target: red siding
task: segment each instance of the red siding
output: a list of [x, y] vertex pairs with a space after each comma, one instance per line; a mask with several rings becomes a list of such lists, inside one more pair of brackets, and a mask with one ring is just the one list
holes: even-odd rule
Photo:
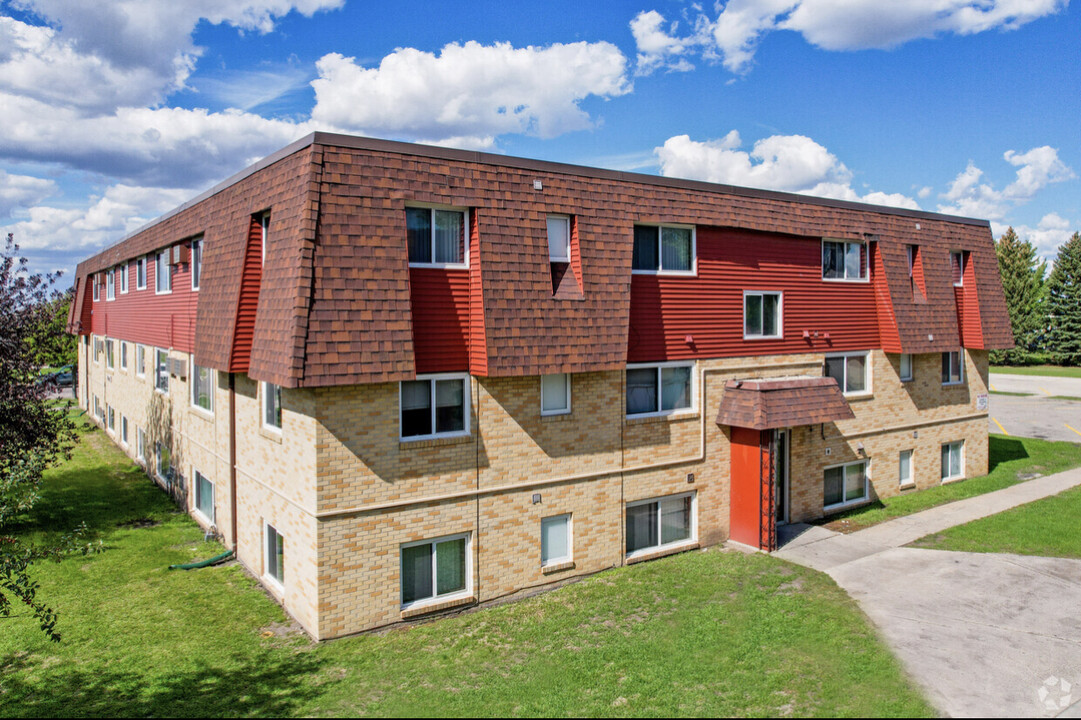
[[730, 488], [730, 539], [757, 548], [760, 542], [762, 466], [762, 455], [763, 435], [768, 432], [736, 427], [731, 427], [730, 462], [731, 479]]
[[411, 309], [416, 372], [423, 373], [469, 371], [469, 332], [471, 271], [430, 268], [410, 268]]
[[[633, 275], [631, 283], [630, 326], [627, 361], [642, 362], [673, 359], [785, 354], [798, 352], [872, 349], [880, 346], [874, 287], [872, 283], [828, 282], [821, 279], [821, 246], [819, 240], [741, 230], [700, 226], [697, 231], [698, 277]], [[782, 291], [782, 340], [743, 340], [743, 294], [744, 290]], [[811, 338], [804, 339], [803, 330], [810, 331]]]
[[871, 247], [871, 260], [872, 266], [871, 281], [874, 288], [880, 341], [882, 350], [893, 353], [902, 353], [902, 348], [889, 288], [883, 263], [882, 250], [878, 243], [873, 243]]
[[248, 373], [250, 358], [262, 276], [263, 252], [262, 218], [255, 214], [250, 221], [237, 307], [237, 317], [230, 358], [230, 372]]
[[984, 345], [977, 292], [974, 264], [970, 261], [965, 264], [963, 286], [954, 288], [958, 314], [958, 325], [960, 329], [962, 347], [973, 349], [982, 349]]
[[915, 290], [918, 290], [919, 295], [918, 299], [914, 294], [914, 300], [925, 300], [927, 296], [927, 292], [925, 283], [923, 263], [923, 252], [921, 248], [917, 246], [912, 272], [912, 276], [915, 286]]
[[156, 294], [156, 264], [153, 256], [148, 258], [146, 290], [136, 290], [136, 265], [134, 260], [127, 263], [129, 293], [120, 293], [120, 273], [118, 268], [114, 301], [106, 301], [106, 288], [103, 281], [99, 302], [90, 302], [92, 315], [90, 325], [93, 333], [132, 342], [189, 352], [193, 351], [198, 292], [191, 289], [190, 264], [171, 266], [171, 292], [167, 294]]
[[468, 340], [470, 373], [477, 376], [488, 376], [487, 356], [487, 348], [484, 319], [482, 269], [479, 236], [479, 221], [475, 210], [472, 214], [469, 256], [470, 260], [469, 281], [469, 336]]

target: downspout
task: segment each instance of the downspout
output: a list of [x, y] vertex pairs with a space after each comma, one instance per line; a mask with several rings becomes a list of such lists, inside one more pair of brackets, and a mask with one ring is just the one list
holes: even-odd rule
[[230, 488], [231, 540], [232, 550], [237, 550], [237, 539], [238, 535], [237, 528], [237, 497], [236, 446], [236, 410], [235, 373], [229, 373], [230, 418], [229, 427], [229, 445], [230, 451], [229, 466]]

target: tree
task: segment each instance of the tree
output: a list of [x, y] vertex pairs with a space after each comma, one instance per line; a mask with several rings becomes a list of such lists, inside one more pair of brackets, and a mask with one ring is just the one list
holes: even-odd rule
[[1037, 251], [1030, 242], [1020, 240], [1011, 226], [995, 243], [995, 250], [1016, 348], [1008, 351], [992, 351], [992, 363], [1017, 363], [1028, 353], [1037, 349], [1046, 325], [1045, 278], [1047, 261], [1038, 261]]
[[1050, 323], [1050, 349], [1060, 355], [1064, 363], [1074, 365], [1081, 364], [1081, 233], [1075, 232], [1069, 240], [1060, 247], [1048, 283]]
[[32, 339], [32, 345], [37, 365], [59, 367], [77, 364], [77, 337], [66, 330], [69, 309], [74, 299], [74, 287], [69, 290], [57, 295], [48, 302], [48, 323], [44, 330]]
[[58, 559], [76, 548], [82, 530], [66, 536], [54, 545], [28, 544], [10, 533], [11, 526], [32, 507], [39, 496], [44, 469], [59, 459], [68, 457], [75, 440], [74, 425], [63, 408], [57, 408], [47, 400], [48, 387], [37, 382], [38, 364], [34, 348], [50, 330], [54, 313], [53, 305], [61, 295], [54, 287], [60, 274], [29, 273], [26, 258], [17, 258], [18, 248], [10, 233], [0, 253], [0, 618], [10, 618], [18, 603], [26, 607], [51, 639], [61, 639], [56, 627], [56, 613], [37, 598], [38, 585], [28, 574], [33, 563], [46, 558]]

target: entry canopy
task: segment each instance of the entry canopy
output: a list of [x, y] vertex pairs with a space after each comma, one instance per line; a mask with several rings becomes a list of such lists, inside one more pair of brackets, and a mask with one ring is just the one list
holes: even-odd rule
[[760, 430], [808, 425], [855, 418], [834, 377], [790, 377], [758, 380], [728, 380], [725, 385], [716, 424]]

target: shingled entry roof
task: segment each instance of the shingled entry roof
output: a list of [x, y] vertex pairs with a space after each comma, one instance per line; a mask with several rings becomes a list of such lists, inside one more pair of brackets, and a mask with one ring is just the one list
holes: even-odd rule
[[808, 425], [855, 418], [834, 377], [801, 377], [763, 380], [728, 380], [725, 385], [716, 424], [760, 430]]

